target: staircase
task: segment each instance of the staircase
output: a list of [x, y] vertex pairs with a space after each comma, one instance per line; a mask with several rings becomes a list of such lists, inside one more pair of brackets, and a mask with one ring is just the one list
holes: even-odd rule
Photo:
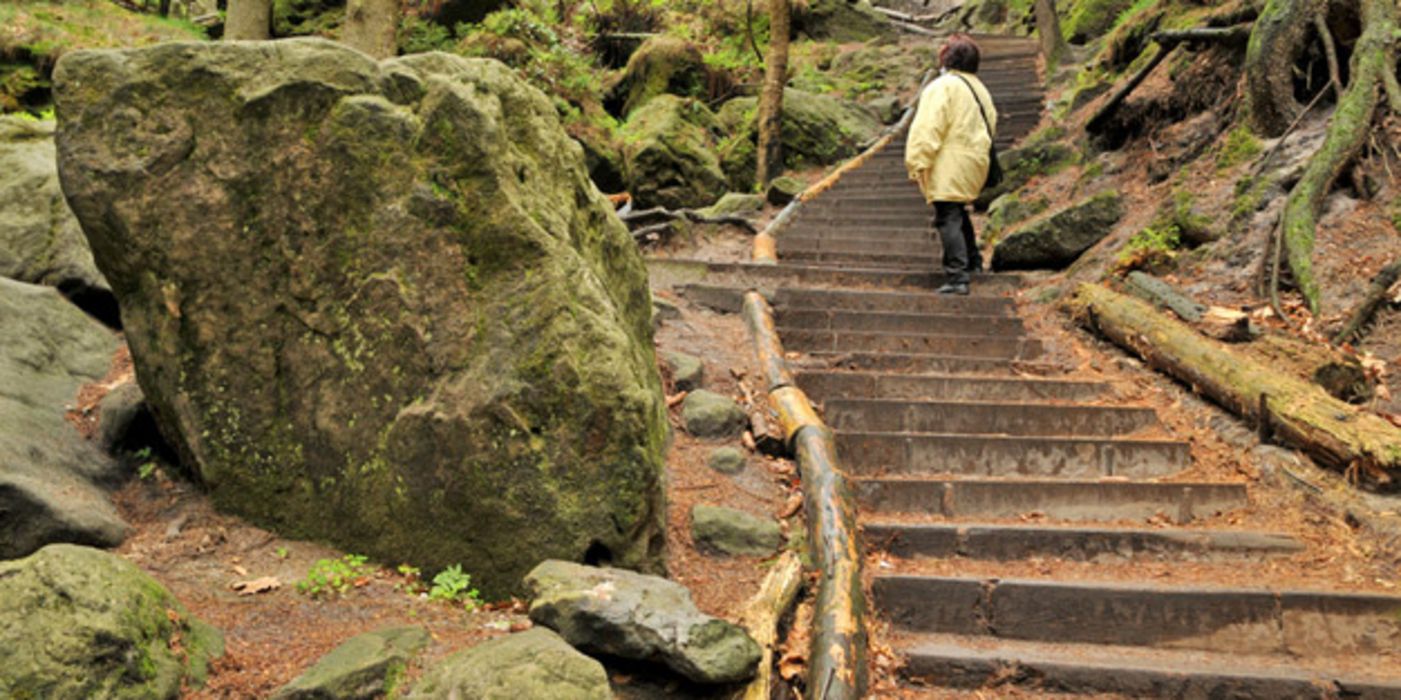
[[[1029, 692], [1094, 693], [1153, 698], [1401, 698], [1401, 598], [1363, 593], [1280, 589], [1267, 578], [1269, 560], [1301, 551], [1305, 545], [1284, 534], [1231, 527], [1226, 514], [1252, 507], [1246, 484], [1194, 482], [1177, 476], [1192, 463], [1189, 445], [1170, 438], [1152, 408], [1119, 403], [1101, 382], [1050, 378], [1040, 339], [1028, 334], [1010, 293], [1022, 283], [1015, 275], [976, 275], [971, 297], [936, 297], [940, 250], [929, 234], [930, 211], [903, 171], [903, 142], [896, 141], [806, 206], [778, 236], [779, 266], [711, 265], [686, 288], [689, 294], [721, 300], [734, 288], [757, 287], [770, 291], [784, 348], [799, 354], [797, 380], [836, 433], [840, 459], [858, 494], [875, 615], [890, 622], [911, 698], [933, 687], [975, 689], [1020, 686]], [[983, 42], [991, 50], [989, 86], [1000, 101], [1011, 97], [1001, 138], [1014, 139], [1031, 127], [1020, 110], [1042, 99], [1027, 61], [1029, 41]], [[1170, 584], [1138, 572], [1148, 562], [1182, 567]], [[1247, 586], [1223, 583], [1254, 572], [1261, 574]]]

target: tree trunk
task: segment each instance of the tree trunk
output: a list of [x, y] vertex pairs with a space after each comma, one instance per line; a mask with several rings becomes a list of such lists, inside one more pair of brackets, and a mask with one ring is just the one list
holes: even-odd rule
[[1394, 0], [1360, 0], [1363, 32], [1352, 52], [1350, 83], [1341, 96], [1328, 128], [1324, 143], [1310, 161], [1302, 177], [1289, 195], [1280, 225], [1286, 257], [1296, 284], [1310, 310], [1316, 314], [1320, 312], [1320, 291], [1312, 266], [1317, 216], [1336, 178], [1368, 142], [1386, 74], [1395, 70], [1395, 47], [1397, 27], [1397, 11]]
[[384, 59], [397, 55], [397, 29], [400, 11], [399, 0], [347, 0], [346, 17], [341, 36], [342, 42], [367, 54], [376, 59]]
[[1045, 59], [1048, 73], [1058, 64], [1066, 49], [1066, 43], [1060, 25], [1055, 0], [1036, 0], [1035, 6], [1036, 22], [1041, 51]]
[[1348, 471], [1349, 475], [1374, 486], [1393, 484], [1396, 476], [1401, 475], [1401, 429], [1379, 416], [1339, 401], [1311, 382], [1253, 360], [1236, 351], [1199, 335], [1187, 326], [1157, 312], [1147, 303], [1094, 284], [1082, 284], [1070, 304], [1080, 320], [1117, 344], [1139, 355], [1150, 365], [1174, 377], [1242, 417], [1269, 425], [1277, 437], [1306, 451], [1322, 463]]
[[1248, 46], [1245, 67], [1245, 97], [1251, 125], [1259, 133], [1272, 137], [1281, 135], [1299, 112], [1302, 107], [1294, 97], [1293, 72], [1296, 60], [1305, 47], [1305, 43], [1313, 24], [1313, 19], [1326, 4], [1326, 0], [1269, 0], [1254, 25]]
[[271, 0], [229, 0], [223, 38], [229, 40], [266, 40], [270, 38], [271, 14]]
[[756, 184], [760, 191], [782, 172], [782, 150], [781, 135], [783, 94], [787, 79], [791, 13], [790, 0], [770, 0], [770, 39], [763, 89], [759, 106]]

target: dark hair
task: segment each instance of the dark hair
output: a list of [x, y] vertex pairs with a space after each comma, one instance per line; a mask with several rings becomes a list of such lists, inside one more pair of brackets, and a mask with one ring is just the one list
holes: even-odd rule
[[977, 73], [980, 65], [980, 49], [971, 36], [961, 33], [957, 33], [948, 37], [939, 52], [940, 63], [944, 68], [970, 73]]

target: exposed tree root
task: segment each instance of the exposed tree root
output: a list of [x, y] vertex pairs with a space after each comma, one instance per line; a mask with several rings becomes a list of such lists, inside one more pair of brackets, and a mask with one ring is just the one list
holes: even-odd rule
[[1347, 343], [1362, 336], [1366, 326], [1380, 307], [1388, 301], [1389, 293], [1401, 277], [1401, 261], [1396, 261], [1383, 268], [1373, 280], [1365, 297], [1353, 310], [1344, 326], [1334, 338], [1334, 343], [1339, 344]]

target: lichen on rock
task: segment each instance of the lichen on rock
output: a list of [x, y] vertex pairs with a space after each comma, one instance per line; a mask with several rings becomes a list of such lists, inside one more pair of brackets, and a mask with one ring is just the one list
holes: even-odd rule
[[265, 43], [169, 44], [145, 49], [69, 53], [56, 69], [60, 167], [69, 199], [123, 308], [138, 379], [166, 436], [222, 508], [290, 536], [316, 537], [386, 561], [405, 561], [430, 570], [461, 563], [492, 597], [516, 591], [522, 574], [543, 557], [581, 560], [586, 554], [654, 572], [664, 566], [663, 455], [667, 426], [652, 346], [646, 273], [634, 243], [587, 176], [580, 147], [566, 135], [548, 98], [496, 61], [427, 53], [379, 62], [330, 41], [298, 39]]

